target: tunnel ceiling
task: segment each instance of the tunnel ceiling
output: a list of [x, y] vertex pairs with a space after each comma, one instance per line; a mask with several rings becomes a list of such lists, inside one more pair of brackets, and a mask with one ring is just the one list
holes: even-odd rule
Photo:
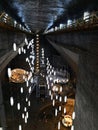
[[36, 33], [41, 31], [42, 32], [53, 25], [54, 26], [61, 23], [66, 23], [67, 19], [72, 19], [78, 17], [82, 14], [83, 16], [83, 12], [86, 11], [93, 11], [98, 9], [98, 0], [0, 0], [0, 9], [1, 11], [5, 11], [7, 13], [17, 21], [22, 24], [28, 26], [32, 32]]

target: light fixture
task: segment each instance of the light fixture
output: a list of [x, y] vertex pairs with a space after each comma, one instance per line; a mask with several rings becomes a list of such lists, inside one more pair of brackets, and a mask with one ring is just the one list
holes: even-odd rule
[[55, 109], [55, 116], [57, 116], [57, 109]]
[[31, 92], [31, 87], [30, 85], [29, 92], [30, 94]]
[[56, 100], [58, 100], [58, 95], [56, 95]]
[[62, 86], [60, 86], [60, 92], [62, 92]]
[[12, 97], [10, 97], [10, 105], [13, 106], [14, 104], [14, 98]]
[[74, 126], [72, 124], [71, 129], [72, 130], [74, 130]]
[[33, 76], [30, 80], [31, 83], [33, 83], [34, 79], [33, 80]]
[[26, 116], [28, 119], [29, 115], [28, 112], [26, 112]]
[[24, 117], [24, 113], [22, 113], [22, 117], [24, 120], [25, 115]]
[[36, 37], [39, 37], [39, 34], [36, 34]]
[[36, 43], [39, 43], [39, 40], [37, 40]]
[[31, 104], [29, 100], [28, 102], [28, 106], [32, 105]]
[[66, 112], [66, 108], [64, 108], [64, 115]]
[[19, 125], [19, 130], [22, 130], [22, 125]]
[[27, 110], [27, 108], [25, 106], [24, 109], [25, 113]]
[[75, 117], [75, 112], [73, 112], [72, 114], [72, 118], [74, 121]]
[[24, 54], [26, 54], [26, 49], [23, 50]]
[[62, 97], [60, 95], [59, 100], [61, 103], [62, 101]]
[[26, 96], [26, 101], [27, 103], [28, 99]]
[[37, 47], [39, 47], [39, 44], [36, 44]]
[[72, 126], [72, 119], [70, 115], [65, 115], [63, 119], [62, 120], [63, 125], [67, 127], [71, 127], [71, 129], [71, 130], [75, 130], [70, 126]]
[[11, 68], [8, 68], [8, 76], [10, 79], [11, 75]]
[[[24, 81], [28, 78], [29, 74], [29, 72], [27, 75], [27, 71], [23, 69], [17, 68], [13, 69], [12, 72], [10, 68], [9, 72], [9, 76], [11, 76], [9, 78], [11, 82], [17, 83], [21, 83], [26, 82]], [[11, 71], [11, 72], [10, 73], [10, 71]]]
[[25, 123], [27, 123], [27, 117], [25, 115]]
[[16, 51], [17, 50], [16, 43], [13, 43], [13, 50]]
[[23, 93], [23, 87], [21, 87], [20, 92]]
[[21, 48], [18, 49], [18, 53], [20, 56], [21, 52]]
[[59, 106], [59, 111], [61, 111], [61, 106]]
[[17, 109], [20, 110], [20, 103], [17, 103]]
[[58, 123], [58, 130], [60, 130], [60, 120]]
[[25, 44], [28, 45], [28, 41], [26, 37], [25, 40]]
[[67, 96], [64, 96], [64, 102], [68, 101], [67, 100]]
[[55, 100], [53, 100], [52, 105], [55, 106]]
[[24, 48], [22, 46], [21, 49], [22, 53], [24, 50]]

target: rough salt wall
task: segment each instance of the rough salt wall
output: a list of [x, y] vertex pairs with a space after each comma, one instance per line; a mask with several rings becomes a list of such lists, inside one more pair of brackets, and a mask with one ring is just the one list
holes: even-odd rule
[[[77, 81], [76, 99], [75, 110], [76, 114], [76, 118], [74, 122], [75, 130], [98, 130], [98, 31], [96, 30], [91, 30], [93, 31], [83, 32], [77, 32], [61, 34], [57, 35], [51, 35], [46, 37], [57, 45], [58, 45], [64, 48], [70, 49], [70, 50], [79, 54], [79, 61], [77, 78], [78, 82]], [[60, 53], [63, 53], [61, 49], [58, 50], [62, 52]]]
[[0, 73], [2, 70], [11, 60], [12, 59], [17, 55], [17, 52], [14, 52], [13, 49], [13, 43], [16, 43], [17, 47], [18, 47], [24, 44], [25, 34], [19, 33], [14, 32], [2, 29], [0, 29]]
[[93, 55], [89, 54], [82, 54], [80, 55], [79, 64], [79, 68], [78, 81], [76, 95], [76, 104], [75, 109], [76, 113], [75, 126], [75, 130], [98, 130], [98, 60], [98, 56]]

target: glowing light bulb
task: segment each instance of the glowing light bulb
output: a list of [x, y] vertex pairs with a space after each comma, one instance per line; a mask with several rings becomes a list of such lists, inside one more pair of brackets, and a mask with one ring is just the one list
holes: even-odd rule
[[32, 77], [30, 81], [31, 81], [32, 84], [33, 82], [33, 78]]
[[18, 49], [18, 53], [20, 56], [21, 52], [21, 48]]
[[60, 130], [60, 120], [58, 123], [58, 130]]
[[55, 109], [55, 116], [57, 116], [57, 109]]
[[72, 118], [74, 121], [75, 117], [75, 112], [73, 112], [72, 114]]
[[29, 92], [30, 94], [31, 92], [31, 87], [30, 85]]
[[28, 119], [29, 115], [28, 112], [26, 112], [26, 116]]
[[67, 100], [67, 96], [64, 97], [64, 102], [68, 101]]
[[53, 100], [53, 106], [55, 106], [55, 100]]
[[61, 111], [61, 106], [59, 106], [59, 111]]
[[25, 49], [23, 50], [24, 54], [26, 54], [26, 50]]
[[27, 108], [25, 106], [24, 109], [25, 113], [27, 110]]
[[26, 101], [27, 103], [28, 99], [26, 96]]
[[28, 41], [26, 37], [25, 40], [25, 44], [28, 45]]
[[66, 108], [64, 108], [64, 115], [66, 112]]
[[21, 49], [22, 53], [24, 50], [24, 48], [22, 46]]
[[72, 124], [71, 129], [72, 130], [74, 130], [74, 126]]
[[17, 50], [16, 43], [13, 43], [13, 50], [16, 51]]
[[29, 100], [28, 102], [28, 106], [32, 105], [31, 104]]
[[60, 95], [59, 100], [61, 103], [62, 101], [62, 97]]
[[20, 124], [19, 126], [19, 130], [22, 130], [22, 126]]
[[21, 87], [20, 92], [23, 93], [23, 87]]
[[25, 123], [27, 123], [27, 117], [25, 115]]
[[51, 94], [51, 100], [53, 100], [53, 94]]
[[62, 92], [62, 86], [60, 86], [60, 92]]
[[24, 113], [22, 113], [22, 117], [24, 120], [25, 115], [24, 117]]
[[8, 76], [10, 79], [11, 75], [11, 68], [8, 68]]
[[56, 95], [56, 100], [58, 100], [58, 95]]
[[10, 105], [13, 106], [14, 104], [14, 98], [12, 97], [10, 97]]
[[17, 103], [17, 109], [20, 110], [20, 103]]

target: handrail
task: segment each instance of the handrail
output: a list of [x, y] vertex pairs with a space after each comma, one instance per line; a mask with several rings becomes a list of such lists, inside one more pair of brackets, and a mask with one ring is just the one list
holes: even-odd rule
[[62, 28], [58, 27], [57, 26], [55, 30], [55, 27], [53, 30], [53, 28], [45, 32], [45, 34], [48, 34], [49, 33], [61, 31], [71, 29], [75, 29], [81, 27], [85, 27], [91, 25], [97, 25], [98, 23], [98, 11], [94, 12], [91, 13], [91, 14], [86, 17], [88, 18], [83, 19], [83, 17], [76, 20], [71, 23], [70, 25], [64, 24]]
[[31, 33], [31, 31], [25, 28], [25, 27], [18, 23], [9, 16], [7, 16], [9, 15], [4, 12], [0, 12], [0, 22], [1, 24], [5, 24], [17, 29], [19, 29], [19, 30]]

